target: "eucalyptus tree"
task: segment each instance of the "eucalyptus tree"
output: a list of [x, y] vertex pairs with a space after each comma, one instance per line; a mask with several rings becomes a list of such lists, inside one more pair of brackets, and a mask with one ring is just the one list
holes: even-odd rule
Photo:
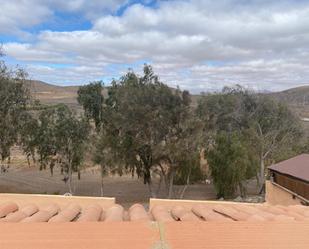
[[301, 128], [297, 118], [285, 104], [274, 100], [269, 96], [249, 91], [239, 86], [234, 87], [225, 87], [222, 92], [204, 96], [200, 101], [196, 111], [198, 115], [204, 123], [204, 129], [208, 131], [205, 136], [210, 144], [214, 142], [218, 133], [223, 132], [231, 133], [232, 132], [237, 132], [243, 135], [246, 140], [252, 154], [251, 158], [258, 157], [259, 165], [256, 169], [256, 175], [261, 188], [265, 180], [265, 160], [274, 159], [276, 154], [281, 152], [286, 147], [296, 144], [301, 133]]
[[37, 147], [39, 126], [38, 121], [31, 112], [25, 112], [21, 115], [20, 120], [21, 118], [20, 127], [20, 134], [19, 143], [21, 146], [23, 151], [26, 156], [28, 164], [30, 168], [30, 157], [35, 164], [36, 162], [36, 149]]
[[57, 142], [56, 131], [55, 123], [56, 125], [57, 116], [56, 107], [49, 107], [44, 109], [39, 113], [38, 118], [38, 128], [36, 134], [36, 150], [39, 157], [38, 160], [40, 164], [40, 170], [46, 169], [50, 164], [51, 158], [56, 156], [58, 148]]
[[[27, 111], [27, 107], [30, 102], [30, 95], [28, 90], [24, 85], [26, 76], [27, 76], [25, 72], [18, 68], [15, 70], [8, 68], [4, 62], [5, 61], [0, 60], [0, 151], [1, 161], [3, 162], [5, 159], [10, 157], [10, 150], [12, 146], [18, 142], [18, 135], [20, 131], [20, 127], [21, 119], [22, 115]], [[2, 54], [0, 48], [0, 57]]]
[[252, 177], [251, 173], [252, 163], [255, 163], [250, 160], [250, 155], [247, 148], [246, 143], [238, 132], [219, 132], [216, 137], [215, 143], [213, 148], [208, 152], [208, 161], [210, 165], [211, 170], [215, 188], [217, 192], [217, 198], [225, 197], [233, 197], [238, 187], [239, 187], [242, 196], [245, 196], [245, 189], [242, 184], [248, 177]]
[[[180, 141], [181, 137], [179, 136], [184, 128], [181, 124], [189, 111], [188, 106], [189, 103], [187, 94], [183, 95], [179, 90], [173, 90], [159, 80], [158, 76], [154, 74], [151, 66], [145, 65], [143, 76], [138, 76], [134, 72], [130, 71], [117, 82], [113, 81], [111, 86], [108, 90], [108, 97], [105, 102], [103, 114], [103, 127], [101, 143], [104, 144], [105, 155], [104, 160], [110, 162], [118, 167], [114, 170], [121, 174], [124, 172], [129, 172], [143, 178], [144, 183], [148, 185], [151, 196], [155, 196], [151, 174], [153, 170], [163, 163], [167, 163], [172, 168], [177, 168], [180, 159], [175, 155], [176, 151], [173, 145], [184, 145]], [[167, 170], [168, 178], [174, 174], [169, 174], [175, 170]], [[167, 151], [173, 152], [175, 156], [171, 156]]]
[[86, 118], [89, 120], [93, 120], [95, 124], [97, 130], [99, 129], [102, 121], [103, 107], [104, 97], [102, 93], [103, 89], [102, 83], [103, 82], [99, 81], [97, 82], [93, 82], [87, 85], [86, 85], [79, 87], [78, 92], [78, 97], [77, 99], [79, 104], [83, 107], [85, 114]]
[[77, 172], [80, 178], [80, 168], [81, 168], [87, 146], [89, 134], [89, 125], [86, 120], [78, 116], [67, 106], [61, 103], [60, 105], [49, 107], [40, 112], [38, 119], [38, 128], [36, 140], [37, 152], [39, 155], [40, 169], [45, 169], [49, 166], [52, 174], [53, 172], [53, 168], [58, 164], [61, 168], [62, 172], [66, 173], [65, 177], [68, 181], [69, 192], [73, 194], [72, 176], [74, 172]]
[[257, 100], [256, 108], [254, 109], [254, 113], [251, 114], [249, 122], [250, 126], [246, 133], [251, 137], [251, 145], [254, 147], [259, 159], [260, 168], [259, 177], [260, 188], [263, 186], [265, 179], [265, 161], [270, 159], [272, 162], [277, 153], [281, 153], [284, 148], [296, 146], [302, 135], [302, 129], [298, 118], [287, 106], [287, 105], [271, 99], [268, 97], [260, 96]]
[[73, 194], [72, 181], [72, 176], [73, 172], [77, 172], [80, 178], [80, 168], [84, 159], [85, 149], [86, 151], [89, 132], [89, 126], [87, 122], [83, 119], [78, 118], [66, 105], [60, 105], [56, 110], [55, 130], [56, 146], [56, 151], [59, 156], [65, 171], [67, 173], [68, 179], [69, 192]]

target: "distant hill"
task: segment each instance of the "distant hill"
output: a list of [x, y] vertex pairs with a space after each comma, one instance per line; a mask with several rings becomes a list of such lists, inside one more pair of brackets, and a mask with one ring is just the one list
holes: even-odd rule
[[[31, 80], [27, 80], [29, 81], [26, 81], [26, 86], [30, 89], [31, 95], [35, 98], [39, 100], [44, 104], [50, 105], [55, 104], [63, 103], [78, 111], [82, 109], [81, 108], [78, 103], [77, 100], [77, 93], [79, 86], [59, 86], [51, 84], [46, 83], [42, 81]], [[104, 90], [104, 95], [106, 95], [108, 91]]]
[[77, 96], [77, 94], [78, 86], [74, 86], [66, 87], [58, 86], [46, 83], [41, 81], [30, 80], [26, 82], [26, 86], [30, 89], [31, 94], [34, 98], [38, 99], [44, 104], [54, 104], [63, 103], [75, 109], [78, 109]]
[[296, 111], [299, 116], [305, 118], [309, 118], [309, 85], [305, 85], [307, 86], [303, 86], [289, 89], [284, 91], [272, 93], [268, 93], [272, 96], [278, 100], [282, 101], [288, 104], [292, 109]]
[[[77, 102], [77, 93], [79, 86], [59, 86], [46, 83], [41, 81], [31, 80], [26, 83], [30, 90], [32, 95], [43, 103], [46, 104], [53, 104], [62, 103], [66, 104], [75, 109], [80, 110], [81, 108]], [[309, 117], [309, 85], [305, 86], [294, 88], [279, 92], [273, 92], [271, 93], [267, 92], [263, 93], [271, 96], [278, 100], [282, 101], [288, 104], [299, 116], [304, 118]], [[193, 104], [196, 105], [197, 101], [200, 97], [199, 95], [193, 95]], [[107, 89], [104, 92], [105, 97], [107, 94]]]

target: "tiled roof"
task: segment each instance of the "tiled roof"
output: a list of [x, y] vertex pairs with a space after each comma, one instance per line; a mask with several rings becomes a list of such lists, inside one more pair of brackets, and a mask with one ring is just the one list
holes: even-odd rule
[[29, 196], [9, 195], [4, 197], [0, 196], [0, 249], [7, 249], [95, 249], [99, 248], [118, 249], [141, 249], [145, 248], [154, 249], [187, 249], [218, 248], [223, 249], [232, 248], [239, 249], [272, 248], [289, 249], [294, 248], [307, 249], [309, 244], [309, 207], [301, 206], [273, 206], [265, 204], [251, 204], [224, 202], [168, 200], [151, 199], [149, 211], [140, 204], [135, 204], [126, 210], [120, 205], [113, 203], [114, 199], [95, 198], [86, 200], [82, 198], [63, 197]]
[[283, 174], [289, 175], [302, 180], [309, 182], [309, 154], [302, 154], [300, 155], [292, 158], [278, 163], [270, 166], [269, 169], [272, 170], [276, 171]]
[[273, 206], [258, 204], [254, 205], [238, 204], [231, 205], [221, 204], [209, 205], [211, 204], [194, 204], [189, 208], [185, 206], [179, 205], [166, 206], [162, 205], [155, 205], [149, 212], [140, 204], [135, 204], [126, 211], [121, 205], [115, 204], [108, 208], [104, 208], [98, 204], [92, 204], [82, 208], [80, 205], [72, 203], [61, 209], [57, 204], [52, 203], [39, 207], [35, 203], [19, 206], [13, 202], [9, 202], [0, 205], [0, 222], [21, 222], [25, 223], [44, 222], [52, 223], [67, 222], [100, 222], [123, 221], [155, 221], [162, 222], [185, 221], [225, 222], [242, 221], [309, 221], [309, 208], [300, 205], [292, 206]]

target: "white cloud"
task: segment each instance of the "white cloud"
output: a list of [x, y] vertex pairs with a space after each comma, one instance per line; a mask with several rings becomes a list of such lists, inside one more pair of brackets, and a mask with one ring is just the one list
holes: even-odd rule
[[[49, 16], [57, 9], [81, 13], [92, 21], [93, 25], [92, 29], [84, 31], [61, 32], [41, 31], [36, 37], [35, 42], [26, 44], [8, 43], [4, 47], [7, 54], [19, 60], [30, 64], [34, 62], [49, 63], [70, 63], [74, 70], [66, 73], [65, 69], [60, 71], [64, 80], [73, 77], [70, 73], [74, 72], [74, 76], [86, 77], [96, 79], [100, 75], [99, 71], [114, 64], [121, 65], [121, 69], [137, 64], [143, 61], [152, 63], [162, 79], [173, 85], [179, 85], [185, 88], [196, 91], [207, 89], [221, 88], [225, 84], [239, 83], [249, 85], [253, 87], [277, 90], [309, 82], [308, 64], [309, 60], [309, 2], [304, 0], [296, 1], [291, 0], [273, 1], [260, 0], [244, 1], [230, 0], [212, 1], [208, 0], [174, 1], [160, 1], [158, 8], [151, 8], [138, 4], [130, 5], [121, 16], [107, 14], [106, 10], [113, 11], [129, 1], [122, 0], [116, 1], [92, 1], [80, 0], [60, 1], [48, 1], [46, 12], [37, 19], [27, 21], [24, 25], [32, 25]], [[36, 68], [34, 75], [44, 74]], [[50, 73], [51, 83], [55, 76]], [[82, 67], [83, 73], [77, 74]]]
[[45, 20], [52, 15], [52, 11], [48, 7], [44, 5], [38, 4], [38, 1], [34, 0], [24, 1], [19, 1], [15, 0], [7, 1], [3, 0], [0, 4], [1, 4], [0, 11], [0, 34], [14, 34], [25, 35], [25, 32], [22, 31], [21, 28], [25, 28], [33, 26], [38, 24]]
[[26, 38], [30, 36], [30, 34], [22, 31], [23, 28], [28, 28], [45, 22], [53, 18], [56, 11], [71, 13], [79, 13], [87, 18], [91, 20], [101, 14], [117, 10], [121, 5], [125, 4], [127, 0], [86, 0], [24, 0], [1, 0], [0, 5], [0, 34], [13, 34], [21, 36], [22, 38]]

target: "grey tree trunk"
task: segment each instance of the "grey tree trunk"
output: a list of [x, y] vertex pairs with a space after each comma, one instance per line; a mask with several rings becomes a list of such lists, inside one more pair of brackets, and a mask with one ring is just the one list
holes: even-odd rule
[[243, 184], [243, 182], [240, 182], [239, 185], [240, 196], [243, 198], [246, 198], [247, 194], [246, 189], [246, 184]]
[[103, 167], [105, 166], [101, 165], [101, 197], [105, 196], [104, 195], [104, 178], [103, 180], [104, 176], [104, 171], [103, 173], [104, 168]]
[[174, 179], [175, 171], [173, 168], [171, 174], [170, 172], [169, 186], [168, 197], [169, 199], [173, 198], [173, 191]]
[[184, 195], [190, 183], [191, 170], [190, 168], [189, 174], [187, 176], [186, 183], [181, 192], [179, 198], [182, 199], [184, 198]]
[[153, 190], [153, 185], [151, 179], [150, 179], [148, 183], [148, 186], [151, 199], [152, 198], [156, 198], [156, 194]]
[[26, 160], [27, 158], [27, 162], [29, 169], [31, 167], [30, 160], [29, 156], [30, 157], [29, 153], [28, 155], [27, 153]]
[[69, 187], [69, 191], [73, 196], [72, 183], [72, 167], [70, 162], [69, 167], [68, 173], [69, 181], [69, 185], [68, 183]]
[[260, 188], [264, 185], [265, 179], [265, 175], [264, 177], [265, 173], [265, 167], [263, 155], [261, 155], [260, 160], [260, 179], [259, 184], [260, 182]]
[[160, 177], [160, 178], [158, 186], [156, 191], [156, 195], [157, 197], [160, 193], [162, 182], [163, 175], [161, 172]]

